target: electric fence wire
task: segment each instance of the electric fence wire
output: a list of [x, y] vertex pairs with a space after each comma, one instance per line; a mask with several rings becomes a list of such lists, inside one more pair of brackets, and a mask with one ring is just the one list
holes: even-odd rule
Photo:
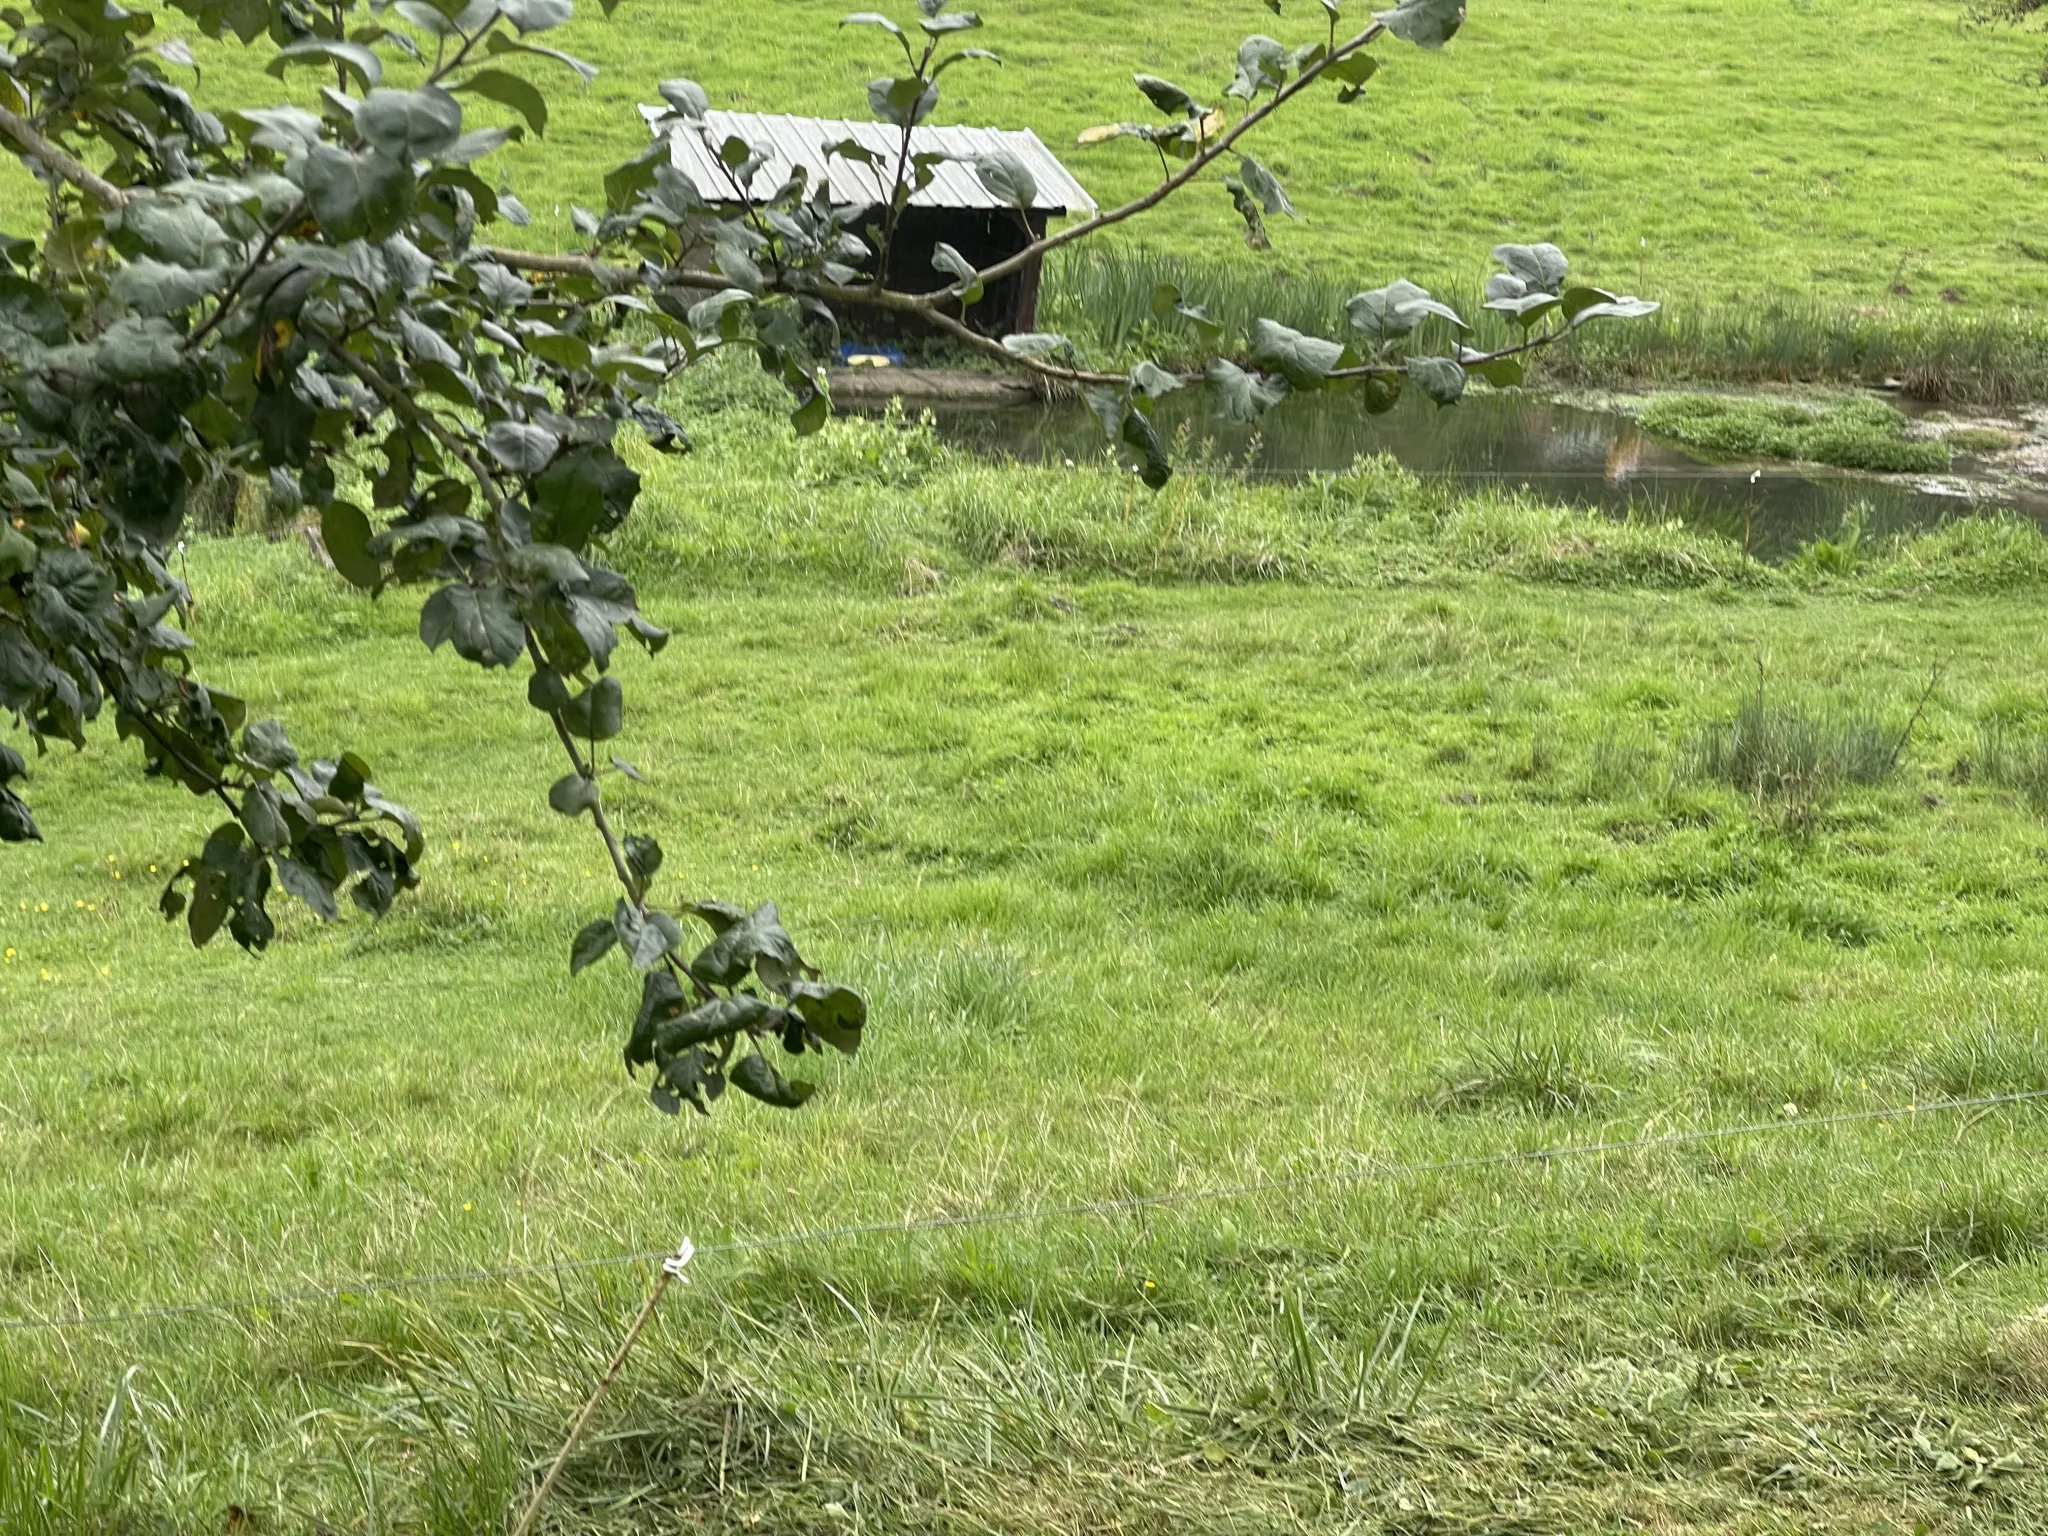
[[[1773, 1120], [1420, 1162], [1384, 1163], [1165, 1193], [856, 1223], [697, 1244], [696, 1255], [747, 1254], [854, 1238], [910, 1235], [1177, 1208], [1319, 1186], [1343, 1185], [1621, 1154], [1724, 1140], [2010, 1106], [2048, 1100], [2046, 1089]], [[663, 1249], [545, 1262], [379, 1277], [278, 1291], [248, 1297], [194, 1300], [64, 1317], [0, 1316], [0, 1332], [94, 1329], [191, 1316], [269, 1311], [300, 1303], [343, 1300], [448, 1285], [494, 1282], [658, 1263], [670, 1258], [673, 1250]]]

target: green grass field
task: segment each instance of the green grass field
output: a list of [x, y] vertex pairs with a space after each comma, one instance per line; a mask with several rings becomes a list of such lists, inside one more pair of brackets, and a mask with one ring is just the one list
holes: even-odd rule
[[[1258, 150], [1285, 179], [1302, 218], [1276, 221], [1273, 252], [1253, 257], [1221, 187], [1201, 187], [1126, 228], [1117, 247], [1134, 259], [1193, 262], [1190, 287], [1230, 303], [1249, 283], [1267, 292], [1251, 306], [1332, 326], [1341, 318], [1321, 288], [1343, 295], [1402, 274], [1473, 305], [1497, 241], [1556, 240], [1589, 280], [1670, 301], [1659, 320], [1590, 338], [1552, 379], [1903, 377], [1920, 391], [2005, 401], [2042, 395], [2040, 302], [2048, 295], [2048, 224], [2039, 213], [2048, 96], [2028, 84], [2043, 64], [2039, 37], [1964, 28], [1959, 0], [1735, 0], [1717, 7], [1656, 0], [1619, 7], [1582, 0], [1486, 0], [1441, 54], [1383, 42], [1385, 68], [1360, 106], [1310, 100], [1270, 127]], [[548, 249], [575, 245], [569, 207], [601, 202], [601, 173], [645, 143], [635, 106], [671, 74], [698, 77], [721, 107], [818, 115], [865, 115], [864, 81], [888, 65], [887, 38], [870, 28], [839, 29], [837, 0], [782, 0], [768, 17], [689, 0], [627, 0], [610, 23], [589, 10], [554, 38], [603, 69], [587, 90], [559, 70], [550, 132], [489, 161], [533, 208], [535, 226], [507, 237]], [[1033, 126], [1106, 205], [1145, 189], [1157, 168], [1135, 144], [1072, 149], [1078, 131], [1146, 108], [1128, 77], [1141, 69], [1220, 93], [1238, 40], [1262, 29], [1296, 41], [1320, 30], [1320, 9], [1293, 7], [1279, 20], [1249, 0], [1201, 0], [1165, 9], [1124, 1], [1024, 0], [992, 5], [977, 41], [1003, 53], [1005, 68], [969, 65], [948, 73], [940, 121]], [[200, 49], [209, 100], [312, 100], [318, 72], [299, 71], [284, 85], [259, 72], [266, 51]], [[1110, 327], [1122, 301], [1083, 271], [1055, 270], [1053, 314], [1084, 334]], [[12, 228], [33, 224], [40, 196], [17, 168], [0, 192]], [[499, 109], [471, 100], [481, 122]]]
[[[545, 811], [553, 751], [519, 692], [418, 647], [415, 596], [360, 601], [290, 543], [203, 541], [190, 555], [207, 675], [286, 717], [302, 742], [355, 741], [431, 829], [425, 888], [379, 925], [290, 919], [269, 956], [192, 950], [154, 914], [157, 879], [210, 823], [111, 741], [44, 760], [29, 788], [50, 842], [9, 853], [0, 973], [0, 1314], [42, 1318], [393, 1275], [585, 1257], [860, 1222], [1183, 1190], [2048, 1087], [2038, 924], [2048, 904], [2048, 699], [2038, 624], [2048, 544], [2024, 526], [1968, 523], [1837, 566], [1751, 567], [1727, 542], [1503, 501], [1462, 501], [1382, 467], [1290, 490], [1188, 475], [1155, 500], [1102, 469], [1003, 470], [960, 460], [914, 430], [842, 421], [808, 443], [737, 409], [709, 417], [698, 456], [659, 476], [624, 558], [676, 643], [630, 668], [627, 750], [654, 782], [616, 798], [627, 824], [662, 835], [672, 889], [781, 903], [805, 949], [873, 995], [868, 1045], [796, 1116], [728, 1102], [707, 1122], [656, 1115], [617, 1061], [634, 987], [622, 968], [566, 977], [567, 935], [611, 900], [589, 831]], [[2026, 1107], [1843, 1125], [1558, 1163], [1415, 1173], [1140, 1214], [707, 1255], [655, 1325], [548, 1516], [551, 1531], [2037, 1531], [2048, 1514], [2048, 1201], [2038, 1176], [2048, 1119]], [[219, 1531], [244, 1508], [258, 1532], [494, 1530], [601, 1366], [648, 1278], [630, 1267], [0, 1338], [0, 1527], [12, 1532]]]

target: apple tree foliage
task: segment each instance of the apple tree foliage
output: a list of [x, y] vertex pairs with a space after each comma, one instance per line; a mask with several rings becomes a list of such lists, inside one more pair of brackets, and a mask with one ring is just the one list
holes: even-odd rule
[[[860, 203], [797, 171], [763, 189], [767, 151], [733, 136], [709, 144], [721, 179], [700, 187], [671, 162], [671, 135], [713, 136], [706, 91], [686, 79], [655, 85], [666, 108], [647, 149], [605, 175], [575, 219], [586, 248], [565, 256], [521, 251], [526, 212], [490, 162], [507, 140], [547, 132], [551, 96], [594, 73], [546, 39], [572, 15], [572, 0], [168, 0], [179, 18], [109, 0], [22, 0], [0, 59], [0, 137], [46, 189], [40, 228], [0, 237], [0, 707], [35, 746], [84, 743], [106, 715], [144, 768], [213, 803], [221, 820], [165, 886], [160, 907], [202, 946], [223, 930], [250, 952], [270, 943], [278, 890], [334, 920], [347, 902], [377, 916], [419, 881], [423, 831], [354, 749], [319, 758], [200, 673], [183, 623], [193, 597], [168, 560], [200, 490], [229, 472], [255, 476], [308, 519], [339, 578], [370, 594], [420, 584], [420, 639], [482, 669], [514, 669], [563, 756], [547, 802], [602, 840], [619, 894], [569, 940], [572, 972], [617, 953], [644, 978], [624, 1057], [651, 1070], [656, 1105], [704, 1109], [730, 1085], [773, 1106], [800, 1106], [812, 1090], [766, 1054], [858, 1048], [867, 1005], [803, 959], [775, 909], [661, 896], [658, 840], [614, 823], [604, 787], [638, 771], [612, 748], [626, 726], [621, 650], [658, 654], [669, 638], [605, 554], [642, 490], [622, 441], [683, 454], [689, 437], [662, 402], [677, 371], [722, 348], [746, 348], [788, 388], [795, 430], [815, 431], [830, 409], [817, 344], [850, 305], [898, 312], [1005, 363], [1079, 388], [1150, 486], [1172, 473], [1150, 413], [1160, 395], [1198, 386], [1221, 415], [1248, 420], [1297, 392], [1347, 389], [1372, 413], [1410, 389], [1453, 403], [1471, 375], [1512, 385], [1525, 353], [1596, 317], [1641, 314], [1654, 306], [1572, 283], [1554, 246], [1501, 246], [1487, 301], [1523, 328], [1515, 346], [1479, 353], [1462, 318], [1406, 280], [1360, 292], [1328, 338], [1260, 319], [1247, 336], [1226, 335], [1193, 296], [1162, 287], [1154, 308], [1202, 344], [1206, 367], [1098, 369], [1061, 335], [982, 336], [964, 317], [989, 285], [1057, 247], [1100, 234], [1202, 181], [1229, 196], [1254, 236], [1293, 208], [1278, 178], [1248, 151], [1249, 130], [1311, 90], [1352, 111], [1382, 67], [1381, 39], [1439, 48], [1465, 19], [1459, 0], [1403, 0], [1348, 36], [1336, 0], [1314, 7], [1306, 42], [1247, 37], [1213, 92], [1137, 75], [1134, 121], [1091, 131], [1088, 142], [1136, 139], [1159, 157], [1160, 184], [979, 271], [949, 246], [933, 253], [946, 287], [905, 293], [883, 283], [901, 214], [935, 169], [912, 131], [937, 113], [949, 69], [1001, 63], [975, 46], [980, 16], [921, 0], [913, 17], [848, 16], [888, 37], [889, 69], [866, 86], [875, 117], [901, 130], [893, 156], [838, 145], [887, 195]], [[272, 105], [208, 100], [188, 36], [255, 50], [296, 95]], [[37, 839], [23, 755], [0, 740], [0, 841]], [[1028, 166], [1001, 152], [974, 161], [981, 183], [1023, 213], [1036, 196]]]

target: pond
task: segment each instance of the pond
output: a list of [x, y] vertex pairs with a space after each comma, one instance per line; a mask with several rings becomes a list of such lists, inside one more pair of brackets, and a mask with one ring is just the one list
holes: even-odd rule
[[[1639, 517], [1673, 518], [1744, 541], [1763, 560], [1785, 559], [1816, 538], [1835, 538], [1847, 519], [1860, 518], [1866, 539], [1919, 530], [1996, 506], [2048, 523], [2048, 489], [2017, 487], [1973, 475], [1974, 461], [1958, 456], [1955, 473], [1935, 481], [1906, 476], [1877, 477], [1776, 461], [1716, 465], [1649, 438], [1623, 413], [1515, 394], [1487, 392], [1443, 410], [1413, 395], [1382, 417], [1365, 416], [1353, 395], [1321, 395], [1289, 400], [1255, 427], [1218, 420], [1201, 409], [1199, 399], [1167, 397], [1153, 413], [1164, 437], [1185, 431], [1188, 455], [1254, 475], [1286, 477], [1343, 471], [1360, 454], [1387, 453], [1420, 476], [1448, 476], [1462, 485], [1524, 487], [1549, 500]], [[1085, 460], [1107, 451], [1100, 427], [1084, 404], [933, 408], [940, 434], [959, 445], [1029, 461]]]

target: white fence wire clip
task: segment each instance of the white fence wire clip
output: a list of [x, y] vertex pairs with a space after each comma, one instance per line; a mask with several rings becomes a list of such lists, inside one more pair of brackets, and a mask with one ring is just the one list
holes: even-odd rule
[[662, 1268], [667, 1275], [684, 1283], [689, 1283], [688, 1277], [684, 1272], [694, 1257], [696, 1251], [693, 1243], [689, 1238], [685, 1237], [676, 1251], [663, 1260]]

